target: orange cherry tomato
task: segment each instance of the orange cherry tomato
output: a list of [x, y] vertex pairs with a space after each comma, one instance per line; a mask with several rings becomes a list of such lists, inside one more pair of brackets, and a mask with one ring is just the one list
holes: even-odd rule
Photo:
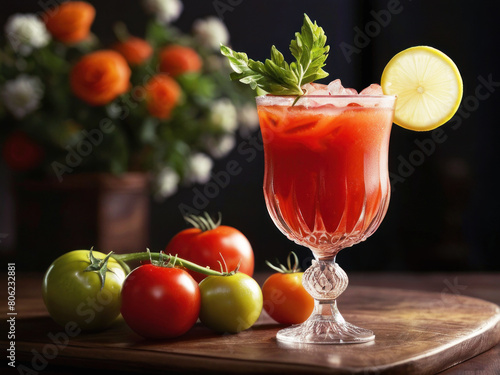
[[263, 309], [277, 322], [283, 324], [298, 324], [304, 322], [312, 313], [314, 306], [314, 300], [302, 286], [302, 280], [303, 272], [296, 272], [292, 273], [274, 273], [265, 281], [262, 287], [263, 299]]

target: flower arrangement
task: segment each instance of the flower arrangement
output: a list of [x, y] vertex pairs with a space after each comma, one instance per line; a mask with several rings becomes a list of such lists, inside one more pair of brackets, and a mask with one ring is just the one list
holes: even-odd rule
[[181, 15], [183, 5], [180, 0], [143, 0], [145, 11], [154, 16], [148, 23], [144, 38], [130, 35], [122, 23], [115, 24], [116, 43], [105, 47], [91, 31], [96, 12], [92, 5], [83, 1], [63, 2], [41, 14], [11, 15], [5, 26], [6, 39], [0, 48], [0, 133], [1, 155], [8, 167], [22, 176], [63, 178], [67, 175], [84, 172], [109, 172], [118, 174], [130, 171], [144, 171], [152, 176], [155, 193], [163, 198], [175, 193], [180, 184], [204, 183], [209, 180], [214, 159], [223, 157], [234, 148], [238, 133], [252, 131], [258, 125], [252, 93], [228, 80], [230, 68], [218, 51], [220, 43], [228, 43], [228, 31], [218, 18], [199, 19], [194, 22], [191, 33], [184, 33], [171, 24]]

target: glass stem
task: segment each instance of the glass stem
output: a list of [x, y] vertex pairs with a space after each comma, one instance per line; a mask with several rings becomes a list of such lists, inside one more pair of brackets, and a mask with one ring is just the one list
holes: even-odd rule
[[313, 260], [312, 265], [305, 272], [303, 278], [303, 283], [304, 287], [313, 298], [317, 301], [323, 301], [329, 303], [335, 302], [338, 296], [342, 294], [347, 287], [348, 283], [348, 278], [346, 274], [335, 261], [335, 257], [331, 259], [325, 260], [321, 259]]
[[338, 309], [336, 300], [330, 301], [321, 301], [315, 300], [315, 305], [314, 309], [313, 314], [319, 315], [326, 319], [332, 319], [339, 323], [345, 323], [345, 321]]
[[346, 274], [338, 265], [334, 259], [319, 259], [313, 260], [312, 265], [304, 272], [303, 279], [303, 283], [304, 287], [315, 300], [315, 304], [313, 313], [303, 324], [282, 329], [277, 333], [278, 341], [300, 343], [337, 344], [366, 342], [373, 340], [375, 336], [372, 331], [357, 327], [345, 321], [338, 309], [336, 300], [344, 291], [347, 287], [348, 283], [348, 278]]

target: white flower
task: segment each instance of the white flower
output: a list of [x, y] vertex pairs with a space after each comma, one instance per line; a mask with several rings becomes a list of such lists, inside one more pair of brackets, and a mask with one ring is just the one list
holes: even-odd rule
[[143, 4], [147, 12], [155, 15], [157, 21], [161, 23], [167, 24], [172, 22], [178, 19], [183, 10], [183, 3], [179, 0], [143, 0]]
[[208, 71], [212, 72], [216, 72], [221, 70], [229, 66], [225, 63], [229, 60], [224, 56], [214, 55], [209, 55], [211, 56], [207, 56], [205, 61], [204, 66]]
[[188, 161], [188, 169], [186, 177], [190, 183], [197, 183], [202, 184], [206, 183], [210, 180], [212, 167], [213, 167], [213, 162], [211, 158], [205, 154], [201, 153], [195, 153], [191, 155]]
[[7, 21], [5, 27], [5, 33], [13, 49], [20, 54], [24, 56], [29, 55], [34, 48], [40, 48], [46, 46], [50, 40], [50, 35], [47, 30], [44, 23], [34, 14], [13, 14]]
[[112, 102], [105, 107], [107, 115], [112, 119], [116, 119], [121, 115], [124, 110], [126, 111], [126, 109], [122, 106], [116, 103], [117, 102]]
[[238, 119], [240, 126], [240, 131], [243, 136], [248, 135], [259, 127], [259, 120], [256, 108], [256, 106], [251, 104], [246, 104], [239, 108], [238, 115]]
[[238, 118], [237, 111], [235, 107], [230, 100], [226, 98], [222, 98], [215, 101], [212, 106], [210, 116], [210, 122], [214, 125], [215, 129], [220, 130], [227, 132], [231, 132], [235, 130], [238, 126]]
[[157, 181], [156, 182], [157, 186], [156, 197], [158, 199], [163, 199], [173, 195], [177, 192], [179, 183], [180, 181], [180, 177], [177, 172], [173, 169], [169, 167], [165, 167], [165, 168], [161, 170], [157, 177]]
[[40, 101], [43, 96], [43, 86], [40, 80], [36, 77], [31, 77], [23, 74], [13, 80], [7, 81], [0, 91], [0, 96], [5, 106], [17, 119], [21, 119], [38, 108]]
[[228, 44], [229, 40], [229, 34], [227, 29], [225, 25], [221, 22], [219, 18], [215, 17], [208, 17], [204, 19], [200, 19], [196, 20], [193, 24], [193, 33], [196, 39], [203, 45], [211, 49], [215, 50], [219, 50], [221, 44]]
[[212, 157], [217, 158], [221, 158], [225, 156], [234, 148], [236, 144], [236, 140], [234, 136], [230, 134], [226, 134], [221, 137], [208, 137], [204, 140], [207, 147], [208, 151]]

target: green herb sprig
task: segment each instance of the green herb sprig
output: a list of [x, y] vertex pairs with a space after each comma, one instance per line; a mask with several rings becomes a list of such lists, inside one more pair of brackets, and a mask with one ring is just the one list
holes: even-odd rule
[[249, 85], [253, 89], [259, 89], [271, 95], [303, 95], [304, 93], [301, 87], [306, 84], [327, 77], [328, 73], [322, 69], [325, 65], [325, 61], [328, 56], [329, 47], [326, 43], [326, 36], [322, 28], [318, 26], [316, 22], [312, 23], [308, 16], [304, 13], [304, 22], [300, 32], [295, 33], [296, 38], [291, 41], [289, 49], [296, 60], [289, 64], [285, 61], [282, 53], [273, 45], [271, 49], [271, 59], [266, 59], [264, 63], [250, 59], [245, 53], [237, 52], [221, 44], [221, 53], [228, 58], [231, 66], [234, 71], [230, 76], [232, 80], [236, 80]]

